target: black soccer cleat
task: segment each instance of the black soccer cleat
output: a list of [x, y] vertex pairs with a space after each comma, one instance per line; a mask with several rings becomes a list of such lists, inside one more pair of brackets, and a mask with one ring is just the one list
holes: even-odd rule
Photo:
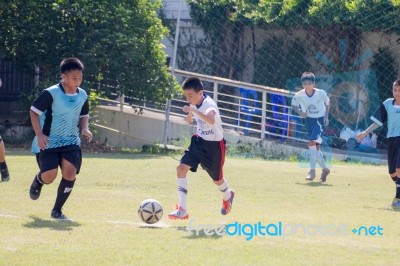
[[9, 180], [10, 178], [8, 168], [6, 167], [0, 170], [1, 174], [1, 178], [2, 182], [10, 181]]
[[59, 220], [70, 220], [60, 211], [56, 210], [52, 210], [51, 214], [51, 218], [53, 218]]
[[30, 187], [29, 195], [32, 200], [37, 200], [40, 196], [41, 191], [43, 184], [42, 184], [37, 180], [37, 176], [35, 176], [33, 181]]

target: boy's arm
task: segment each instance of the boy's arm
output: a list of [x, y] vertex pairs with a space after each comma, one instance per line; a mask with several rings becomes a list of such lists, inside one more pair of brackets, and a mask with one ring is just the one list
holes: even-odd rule
[[324, 105], [326, 105], [326, 112], [324, 118], [324, 125], [328, 125], [329, 123], [329, 117], [330, 105], [329, 103]]
[[80, 125], [82, 132], [83, 135], [87, 136], [89, 142], [92, 138], [92, 134], [89, 128], [89, 116], [84, 116], [80, 118]]
[[30, 111], [30, 113], [31, 123], [34, 131], [37, 138], [38, 145], [41, 150], [43, 150], [46, 148], [48, 141], [48, 137], [45, 135], [44, 135], [40, 126], [40, 118], [38, 114], [32, 111]]
[[321, 91], [323, 92], [324, 103], [326, 108], [326, 111], [324, 117], [324, 124], [325, 126], [329, 124], [329, 120], [330, 104], [330, 100], [326, 92], [325, 91]]
[[187, 115], [185, 119], [185, 121], [186, 121], [190, 124], [194, 123], [193, 122], [193, 114], [191, 110]]
[[384, 124], [388, 119], [388, 114], [384, 104], [381, 104], [381, 105], [375, 112], [371, 117], [373, 124], [370, 125], [366, 130], [362, 132], [357, 135], [357, 139], [359, 142], [363, 139], [370, 133], [376, 129]]
[[307, 112], [303, 112], [296, 106], [292, 105], [292, 109], [296, 112], [303, 118], [307, 117]]
[[367, 135], [376, 129], [380, 127], [378, 124], [374, 123], [372, 124], [364, 131], [358, 134], [357, 137], [358, 142], [362, 141]]
[[203, 113], [199, 111], [195, 108], [193, 108], [189, 106], [184, 106], [182, 109], [183, 111], [187, 113], [192, 112], [199, 116], [202, 120], [206, 122], [207, 124], [214, 125], [215, 121], [215, 111], [212, 110], [206, 114]]

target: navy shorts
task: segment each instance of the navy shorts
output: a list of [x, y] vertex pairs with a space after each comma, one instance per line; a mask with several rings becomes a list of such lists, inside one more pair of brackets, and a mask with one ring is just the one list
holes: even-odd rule
[[40, 153], [35, 153], [36, 161], [38, 165], [38, 166], [40, 170]]
[[396, 168], [400, 168], [400, 137], [391, 137], [389, 138], [388, 139], [388, 162], [389, 174], [392, 174], [396, 172]]
[[220, 181], [223, 177], [223, 167], [225, 159], [226, 149], [226, 143], [224, 139], [220, 141], [209, 141], [205, 140], [197, 135], [192, 135], [191, 142], [189, 148], [185, 152], [180, 162], [183, 164], [189, 165], [192, 172], [196, 172], [199, 164], [201, 165], [203, 169], [207, 171], [207, 172], [214, 181]]
[[58, 166], [62, 167], [61, 166], [62, 159], [64, 159], [71, 163], [76, 169], [76, 173], [79, 173], [82, 162], [82, 153], [80, 148], [76, 149], [62, 148], [56, 148], [58, 149], [45, 150], [41, 150], [39, 154], [39, 159], [38, 163], [40, 167], [40, 170], [42, 173], [50, 170], [58, 168]]
[[324, 121], [324, 117], [314, 118], [307, 117], [306, 120], [306, 125], [308, 134], [308, 138], [310, 141], [314, 141], [321, 145], [322, 141], [322, 137]]

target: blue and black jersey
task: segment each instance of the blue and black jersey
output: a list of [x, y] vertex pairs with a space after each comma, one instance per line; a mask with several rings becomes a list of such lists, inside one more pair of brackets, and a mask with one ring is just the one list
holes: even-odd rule
[[44, 115], [44, 121], [42, 125], [42, 132], [47, 136], [49, 141], [46, 149], [52, 149], [70, 146], [80, 146], [80, 141], [79, 126], [80, 118], [89, 116], [89, 110], [88, 97], [86, 93], [83, 89], [79, 88], [75, 94], [66, 94], [61, 83], [44, 90], [38, 98], [33, 103], [30, 110], [39, 115]]
[[386, 122], [387, 122], [387, 138], [400, 136], [400, 106], [395, 105], [395, 101], [394, 98], [390, 98], [386, 100], [382, 103], [382, 104], [375, 112], [371, 117], [371, 119], [375, 123], [381, 126]]

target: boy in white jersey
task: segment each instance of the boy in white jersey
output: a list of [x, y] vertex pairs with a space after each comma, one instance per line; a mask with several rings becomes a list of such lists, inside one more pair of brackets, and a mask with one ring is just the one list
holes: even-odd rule
[[204, 168], [222, 193], [223, 199], [221, 214], [225, 215], [230, 212], [235, 194], [233, 190], [229, 189], [226, 181], [223, 176], [223, 168], [226, 149], [223, 134], [222, 123], [218, 108], [215, 102], [207, 95], [203, 92], [203, 85], [199, 79], [195, 77], [189, 77], [183, 82], [182, 87], [185, 97], [190, 105], [182, 108], [183, 112], [188, 113], [187, 121], [191, 121], [193, 116], [197, 123], [197, 133], [192, 136], [190, 145], [181, 159], [180, 163], [177, 168], [177, 184], [179, 204], [176, 210], [172, 212], [168, 215], [170, 219], [188, 219], [189, 215], [187, 209], [187, 174], [189, 170], [196, 172], [199, 164]]
[[[4, 182], [9, 181], [10, 178], [8, 168], [5, 159], [5, 147], [4, 142], [1, 136], [0, 137], [0, 165], [1, 181]], [[2, 82], [0, 78], [0, 87], [2, 86]]]
[[321, 149], [323, 126], [329, 123], [328, 117], [330, 105], [329, 99], [325, 91], [315, 88], [315, 77], [313, 73], [309, 72], [306, 72], [302, 74], [301, 78], [303, 89], [296, 93], [292, 101], [292, 108], [302, 117], [306, 119], [306, 123], [308, 134], [308, 147], [310, 151], [310, 170], [305, 180], [311, 181], [315, 179], [316, 175], [315, 169], [317, 161], [322, 169], [322, 173], [320, 178], [321, 182], [325, 182], [330, 172], [325, 163]]
[[373, 123], [364, 131], [358, 134], [357, 138], [360, 143], [365, 137], [370, 133], [387, 122], [388, 154], [388, 166], [389, 174], [395, 183], [396, 189], [395, 197], [392, 202], [392, 208], [400, 210], [400, 79], [393, 82], [393, 98], [386, 99], [371, 117]]
[[[62, 81], [58, 84], [44, 90], [38, 98], [32, 103], [30, 114], [33, 129], [36, 135], [34, 144], [37, 144], [36, 152], [39, 150], [38, 162], [40, 169], [39, 173], [35, 176], [31, 185], [29, 193], [32, 200], [36, 200], [39, 198], [43, 185], [52, 183], [56, 178], [59, 166], [61, 168], [62, 178], [58, 188], [56, 200], [53, 208], [51, 212], [51, 217], [57, 219], [68, 219], [62, 212], [62, 208], [67, 200], [73, 188], [76, 179], [76, 175], [79, 173], [82, 161], [82, 155], [80, 145], [80, 140], [79, 127], [81, 128], [82, 134], [86, 135], [90, 141], [92, 134], [89, 129], [89, 107], [87, 93], [79, 87], [82, 81], [82, 73], [84, 68], [82, 62], [76, 58], [65, 58], [60, 65], [60, 69]], [[44, 119], [41, 123], [41, 117]]]

